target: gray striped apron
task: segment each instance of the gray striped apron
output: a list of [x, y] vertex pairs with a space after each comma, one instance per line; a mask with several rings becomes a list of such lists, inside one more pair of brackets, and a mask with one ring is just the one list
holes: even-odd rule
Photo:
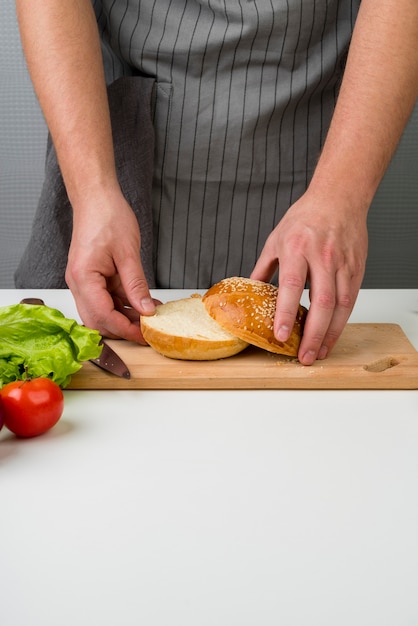
[[[288, 208], [307, 188], [331, 119], [360, 0], [93, 0], [101, 34], [107, 82], [111, 83], [123, 76], [130, 81], [153, 81], [152, 114], [155, 144], [152, 188], [153, 264], [156, 286], [163, 288], [205, 288], [228, 275], [249, 275], [269, 234]], [[141, 127], [137, 139], [141, 145]]]

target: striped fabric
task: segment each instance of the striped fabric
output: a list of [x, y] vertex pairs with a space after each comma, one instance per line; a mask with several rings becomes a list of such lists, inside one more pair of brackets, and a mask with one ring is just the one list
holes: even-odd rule
[[291, 204], [303, 193], [311, 176], [330, 121], [360, 0], [94, 0], [95, 8], [102, 33], [107, 79], [111, 81], [123, 74], [141, 74], [155, 78], [154, 111], [156, 146], [153, 188], [154, 243], [157, 285], [162, 288], [205, 288], [228, 275], [249, 275], [268, 235]]

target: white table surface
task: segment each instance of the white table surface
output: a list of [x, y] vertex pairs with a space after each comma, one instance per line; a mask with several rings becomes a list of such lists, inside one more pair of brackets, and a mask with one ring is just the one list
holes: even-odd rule
[[[0, 434], [0, 626], [418, 626], [418, 391], [66, 391], [63, 418], [47, 435], [29, 440], [19, 440], [3, 429]], [[418, 350], [418, 290], [369, 291], [361, 292], [350, 321], [398, 322]], [[0, 292], [0, 306], [18, 301], [25, 296], [39, 296], [71, 317], [78, 317], [69, 292], [4, 290]], [[154, 292], [163, 300], [178, 298], [191, 292]]]

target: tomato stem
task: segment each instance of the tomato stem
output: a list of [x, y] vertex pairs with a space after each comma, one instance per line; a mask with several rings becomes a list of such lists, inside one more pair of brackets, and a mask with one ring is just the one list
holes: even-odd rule
[[32, 378], [29, 374], [28, 370], [28, 366], [29, 365], [25, 364], [24, 371], [22, 377], [22, 383], [24, 383], [31, 380]]

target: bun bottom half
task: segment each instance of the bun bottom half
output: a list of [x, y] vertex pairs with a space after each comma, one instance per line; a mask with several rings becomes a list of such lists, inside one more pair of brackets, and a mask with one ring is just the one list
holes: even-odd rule
[[205, 307], [200, 296], [196, 294], [188, 298], [167, 302], [157, 306], [155, 315], [141, 317], [141, 331], [146, 342], [157, 352], [169, 358], [184, 360], [217, 360], [232, 356], [242, 351], [247, 347], [248, 343], [223, 328], [210, 316]]

